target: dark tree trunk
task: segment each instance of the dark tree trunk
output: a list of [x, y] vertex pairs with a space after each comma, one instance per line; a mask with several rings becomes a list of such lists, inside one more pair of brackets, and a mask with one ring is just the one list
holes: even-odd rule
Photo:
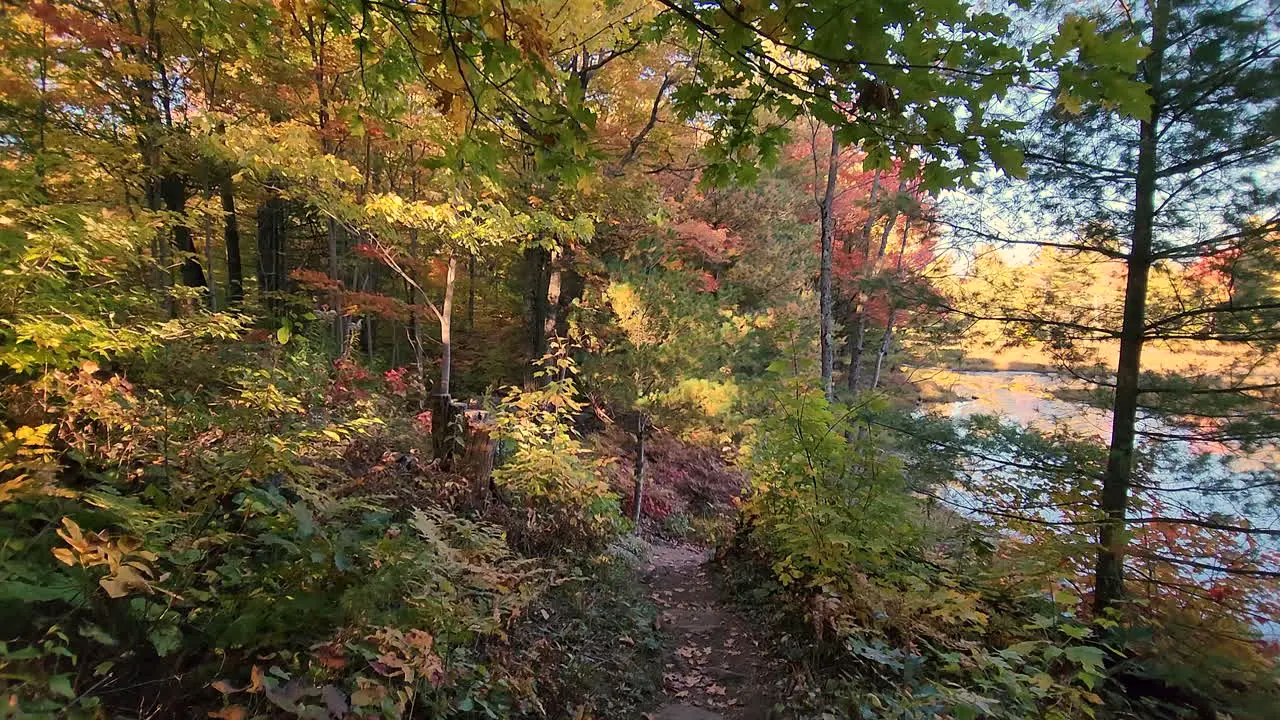
[[1162, 65], [1169, 9], [1167, 0], [1154, 0], [1151, 51], [1144, 63], [1144, 78], [1149, 84], [1152, 98], [1151, 117], [1140, 122], [1135, 197], [1135, 208], [1130, 251], [1127, 262], [1127, 276], [1114, 401], [1112, 430], [1107, 465], [1103, 480], [1100, 507], [1106, 517], [1099, 529], [1098, 539], [1099, 549], [1095, 572], [1094, 612], [1100, 615], [1123, 597], [1123, 566], [1127, 543], [1125, 520], [1132, 473], [1142, 352], [1145, 332], [1145, 314], [1152, 249], [1155, 201]]
[[287, 203], [275, 188], [269, 188], [257, 211], [258, 281], [264, 307], [274, 316], [280, 315], [283, 309], [283, 300], [279, 295], [285, 290], [288, 271], [287, 264], [287, 232], [288, 210]]
[[[213, 218], [209, 215], [204, 215], [204, 222], [203, 242], [204, 248], [204, 267], [206, 271], [206, 278], [208, 285], [208, 299], [209, 309], [214, 312], [218, 312], [220, 299], [213, 256], [213, 245], [214, 225]], [[205, 198], [206, 203], [212, 199], [213, 188], [210, 180], [206, 179], [205, 186]]]
[[531, 362], [536, 362], [548, 352], [546, 328], [547, 320], [550, 314], [548, 303], [548, 290], [551, 278], [550, 267], [550, 252], [539, 247], [527, 250], [525, 258], [530, 285], [528, 300], [530, 311], [530, 321], [528, 329], [529, 354]]
[[220, 177], [220, 191], [224, 222], [223, 232], [227, 266], [227, 300], [229, 306], [234, 307], [242, 303], [244, 296], [242, 260], [238, 222], [235, 201], [233, 181], [229, 172]]
[[[191, 228], [181, 221], [173, 227], [173, 246], [184, 255], [181, 270], [183, 284], [190, 287], [207, 287], [204, 273], [196, 256], [196, 251]], [[161, 178], [160, 191], [163, 198], [166, 210], [176, 213], [184, 213], [187, 196], [186, 184], [182, 177], [175, 173], [167, 173]]]
[[826, 186], [821, 208], [820, 237], [820, 264], [818, 284], [820, 319], [820, 369], [823, 392], [828, 400], [834, 399], [833, 371], [834, 361], [834, 320], [832, 290], [832, 270], [834, 231], [834, 201], [839, 165], [839, 144], [833, 128], [832, 133]]
[[854, 305], [854, 310], [851, 317], [852, 327], [848, 332], [848, 347], [850, 355], [848, 373], [846, 377], [846, 388], [851, 393], [855, 393], [860, 385], [865, 346], [867, 317], [860, 298]]

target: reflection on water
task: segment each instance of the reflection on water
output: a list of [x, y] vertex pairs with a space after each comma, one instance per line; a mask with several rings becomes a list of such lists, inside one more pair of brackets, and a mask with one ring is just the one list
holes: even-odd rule
[[1106, 442], [1110, 435], [1110, 413], [1093, 407], [1058, 399], [1051, 394], [1054, 389], [1085, 389], [1084, 384], [1058, 375], [1012, 371], [988, 372], [954, 372], [940, 371], [931, 379], [934, 383], [964, 399], [944, 404], [936, 408], [953, 417], [965, 417], [980, 414], [1001, 415], [1025, 425], [1046, 429], [1061, 423], [1080, 434], [1093, 435]]

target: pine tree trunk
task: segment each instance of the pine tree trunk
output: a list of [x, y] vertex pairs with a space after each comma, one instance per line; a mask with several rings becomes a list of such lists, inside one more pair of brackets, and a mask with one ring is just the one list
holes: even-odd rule
[[833, 129], [825, 191], [821, 209], [820, 242], [821, 246], [818, 288], [820, 317], [820, 362], [821, 382], [824, 394], [829, 401], [834, 399], [833, 371], [834, 361], [834, 322], [832, 288], [832, 270], [834, 231], [834, 198], [838, 174], [839, 144]]
[[223, 231], [227, 268], [227, 301], [230, 308], [241, 304], [244, 296], [242, 260], [233, 182], [230, 172], [222, 176], [220, 183], [220, 192], [224, 221]]
[[1162, 63], [1169, 9], [1167, 0], [1154, 0], [1151, 51], [1145, 61], [1145, 77], [1153, 99], [1150, 119], [1140, 121], [1134, 218], [1130, 251], [1127, 263], [1127, 278], [1113, 408], [1113, 420], [1107, 465], [1103, 480], [1100, 508], [1106, 516], [1099, 529], [1098, 540], [1099, 548], [1095, 572], [1094, 612], [1100, 615], [1123, 597], [1123, 566], [1127, 543], [1125, 521], [1133, 464], [1142, 351], [1145, 332], [1145, 316], [1155, 214], [1155, 202]]

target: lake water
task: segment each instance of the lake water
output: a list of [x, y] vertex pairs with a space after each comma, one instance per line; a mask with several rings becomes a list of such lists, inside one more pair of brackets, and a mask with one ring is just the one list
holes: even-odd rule
[[[1064, 389], [1085, 389], [1080, 381], [1054, 374], [1019, 371], [961, 372], [918, 369], [913, 377], [954, 398], [926, 404], [927, 409], [956, 418], [978, 415], [998, 415], [1026, 426], [1047, 430], [1057, 426], [1064, 426], [1081, 435], [1095, 437], [1104, 444], [1110, 439], [1111, 411], [1054, 397], [1054, 391]], [[1279, 463], [1275, 452], [1258, 452], [1246, 455], [1231, 453], [1229, 449], [1218, 445], [1175, 440], [1160, 440], [1157, 467], [1150, 480], [1184, 487], [1191, 484], [1202, 485], [1208, 480], [1234, 478], [1247, 474], [1256, 481], [1274, 478]], [[1214, 513], [1247, 518], [1252, 527], [1280, 531], [1280, 508], [1255, 493], [1236, 496], [1189, 491], [1161, 493], [1172, 506], [1181, 508], [1181, 512], [1203, 516]], [[1143, 418], [1139, 424], [1140, 432], [1177, 433], [1177, 428], [1151, 418]], [[1262, 551], [1280, 552], [1280, 537], [1254, 536]], [[1261, 623], [1264, 634], [1273, 638], [1280, 636], [1280, 622]], [[1187, 472], [1190, 461], [1196, 461], [1193, 475]]]

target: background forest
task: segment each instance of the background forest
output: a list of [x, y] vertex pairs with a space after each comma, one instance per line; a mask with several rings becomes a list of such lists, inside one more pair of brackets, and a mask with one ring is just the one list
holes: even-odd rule
[[663, 632], [636, 579], [649, 547], [678, 541], [713, 548], [719, 586], [787, 662], [764, 718], [1275, 718], [1280, 704], [1280, 357], [1280, 7], [1273, 0], [1007, 3], [658, 0], [57, 0], [0, 3], [0, 718], [624, 718], [652, 711], [663, 691]]

